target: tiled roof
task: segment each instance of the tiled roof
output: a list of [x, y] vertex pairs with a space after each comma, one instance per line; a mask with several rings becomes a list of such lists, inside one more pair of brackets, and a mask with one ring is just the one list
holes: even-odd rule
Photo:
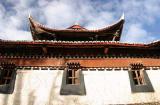
[[20, 40], [16, 41], [10, 40], [0, 40], [0, 45], [39, 45], [43, 44], [57, 46], [65, 45], [68, 46], [77, 45], [77, 46], [81, 45], [85, 46], [94, 45], [98, 46], [100, 45], [121, 46], [130, 46], [130, 47], [134, 46], [137, 47], [135, 46], [140, 47], [151, 47], [158, 46], [160, 45], [160, 41], [156, 41], [149, 43], [129, 43], [125, 42], [113, 41], [62, 41], [46, 40], [38, 40], [34, 41]]
[[[119, 32], [119, 36], [116, 38], [117, 42], [120, 38], [122, 31], [124, 22], [124, 18], [122, 18], [118, 21], [117, 22], [106, 27], [100, 29], [90, 30], [87, 29], [79, 25], [74, 25], [66, 29], [58, 29], [46, 27], [46, 26], [41, 24], [38, 22], [32, 19], [34, 18], [30, 17], [29, 16], [30, 26], [30, 27], [33, 39], [36, 40], [44, 40], [42, 39], [54, 40], [55, 37], [61, 37], [68, 38], [76, 36], [80, 37], [85, 35], [85, 37], [93, 37], [98, 36], [96, 35], [103, 37], [101, 36], [108, 38], [108, 40], [112, 40], [112, 38], [116, 32]], [[74, 34], [76, 35], [73, 35]]]
[[81, 47], [85, 46], [83, 47], [90, 46], [105, 46], [120, 47], [150, 47], [150, 46], [154, 44], [152, 43], [147, 44], [141, 43], [128, 43], [116, 41], [56, 41], [44, 40], [28, 41], [15, 41], [5, 40], [1, 40], [0, 43], [0, 45], [6, 46], [7, 45], [13, 45], [11, 46], [17, 45], [15, 46], [20, 45], [41, 45], [56, 46], [62, 46], [66, 47], [65, 46], [67, 47], [76, 46], [78, 47], [83, 46]]

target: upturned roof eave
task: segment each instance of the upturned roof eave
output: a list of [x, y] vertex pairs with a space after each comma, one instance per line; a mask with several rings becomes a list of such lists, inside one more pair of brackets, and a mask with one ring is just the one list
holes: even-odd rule
[[[91, 30], [85, 29], [80, 30], [68, 29], [70, 28], [64, 29], [60, 29], [50, 28], [44, 25], [43, 25], [40, 23], [32, 19], [34, 18], [30, 17], [29, 18], [30, 26], [34, 28], [39, 28], [47, 31], [60, 32], [104, 32], [108, 30], [110, 30], [118, 25], [122, 25], [122, 27], [124, 23], [124, 19], [121, 19], [113, 24], [110, 25], [103, 28]], [[120, 29], [122, 29], [121, 27]]]
[[[115, 33], [117, 29], [121, 31], [119, 35], [119, 38], [116, 39], [119, 40], [121, 36], [121, 34], [123, 27], [124, 22], [124, 18], [121, 18], [116, 22], [115, 23], [105, 27], [105, 28], [98, 29], [92, 30], [83, 29], [79, 30], [69, 29], [56, 29], [47, 27], [44, 25], [43, 25], [36, 21], [30, 16], [29, 19], [31, 29], [30, 27], [32, 35], [32, 37], [34, 37], [36, 36], [36, 33], [40, 33], [42, 31], [43, 32], [57, 33], [56, 32], [62, 33], [60, 32], [69, 33], [71, 32], [76, 33], [107, 33], [109, 31], [115, 31]], [[41, 31], [39, 31], [40, 29]]]

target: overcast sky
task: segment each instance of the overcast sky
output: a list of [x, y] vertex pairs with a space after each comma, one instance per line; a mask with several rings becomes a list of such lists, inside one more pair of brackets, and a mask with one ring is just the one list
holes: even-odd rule
[[34, 19], [47, 26], [53, 28], [64, 29], [72, 25], [77, 22], [81, 25], [89, 29], [96, 29], [105, 27], [115, 22], [119, 19], [124, 11], [125, 17], [125, 22], [121, 40], [123, 42], [144, 42], [148, 43], [160, 39], [160, 0], [0, 0], [0, 39], [15, 40], [32, 40], [31, 34], [29, 29], [28, 14], [30, 13]]

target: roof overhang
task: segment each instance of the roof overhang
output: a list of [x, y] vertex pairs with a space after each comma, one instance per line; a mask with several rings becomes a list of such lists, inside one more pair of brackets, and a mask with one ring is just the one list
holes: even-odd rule
[[[75, 40], [85, 41], [89, 40], [92, 41], [97, 40], [112, 41], [114, 38], [114, 41], [119, 41], [121, 36], [122, 31], [124, 22], [124, 15], [122, 15], [122, 16], [118, 21], [111, 25], [107, 26], [104, 28], [93, 30], [89, 30], [85, 28], [78, 25], [74, 25], [70, 27], [72, 28], [62, 29], [56, 29], [47, 27], [34, 20], [31, 16], [29, 16], [30, 28], [32, 34], [33, 40], [64, 40], [71, 41]], [[78, 27], [77, 29], [74, 27]]]
[[79, 48], [94, 47], [98, 47], [96, 48], [101, 47], [99, 48], [104, 47], [102, 48], [106, 47], [121, 48], [158, 48], [159, 50], [160, 46], [160, 41], [158, 41], [146, 44], [142, 43], [124, 43], [117, 41], [52, 41], [46, 40], [48, 41], [44, 40], [30, 41], [14, 41], [0, 40], [0, 47], [4, 46], [8, 47], [11, 46], [15, 47], [22, 46], [29, 46], [27, 47], [31, 46], [31, 47], [35, 46], [39, 46], [56, 47], [71, 48], [74, 47], [72, 48], [76, 47]]

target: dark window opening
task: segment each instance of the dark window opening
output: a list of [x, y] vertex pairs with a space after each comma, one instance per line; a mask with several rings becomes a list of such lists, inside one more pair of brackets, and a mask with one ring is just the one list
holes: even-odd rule
[[12, 75], [15, 68], [15, 65], [13, 64], [2, 63], [4, 64], [0, 64], [2, 65], [1, 73], [0, 77], [1, 75], [0, 80], [0, 85], [10, 84], [8, 83], [10, 83], [12, 79]]
[[11, 78], [13, 71], [8, 69], [4, 70], [2, 70], [2, 75], [0, 85], [9, 84], [12, 78]]
[[11, 94], [14, 90], [15, 81], [16, 77], [16, 68], [15, 64], [7, 62], [4, 62], [0, 64], [0, 93], [9, 94]]

